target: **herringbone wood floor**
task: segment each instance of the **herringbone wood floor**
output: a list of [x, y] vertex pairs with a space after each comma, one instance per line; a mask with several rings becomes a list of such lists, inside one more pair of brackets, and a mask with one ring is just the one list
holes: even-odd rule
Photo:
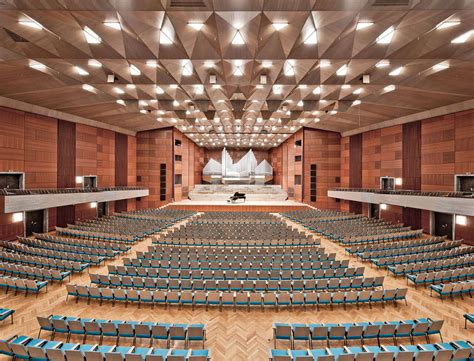
[[[71, 298], [66, 304], [66, 291], [64, 285], [55, 284], [50, 286], [47, 294], [42, 293], [36, 298], [32, 296], [25, 297], [22, 292], [17, 295], [0, 293], [0, 307], [16, 309], [14, 325], [10, 325], [8, 320], [3, 321], [0, 327], [0, 337], [5, 338], [15, 334], [37, 335], [39, 328], [35, 316], [52, 314], [113, 319], [169, 322], [180, 323], [203, 323], [207, 325], [208, 338], [206, 348], [211, 349], [212, 360], [268, 360], [268, 349], [272, 347], [272, 322], [327, 323], [409, 319], [421, 317], [444, 318], [443, 335], [445, 340], [465, 339], [474, 340], [474, 327], [464, 330], [463, 313], [474, 311], [474, 300], [470, 298], [442, 301], [436, 297], [430, 297], [428, 289], [409, 286], [408, 307], [403, 302], [397, 305], [375, 306], [371, 309], [367, 306], [349, 307], [345, 310], [341, 307], [323, 308], [318, 312], [314, 309], [275, 312], [267, 309], [264, 313], [255, 309], [248, 312], [244, 310], [224, 310], [220, 312], [216, 309], [208, 309], [198, 308], [193, 311], [187, 308], [179, 310], [175, 307], [168, 308], [132, 305], [117, 304], [113, 307], [110, 303], [105, 303], [101, 306], [96, 302], [80, 301], [76, 304]], [[328, 252], [337, 252], [337, 259], [347, 258], [343, 248], [323, 238], [321, 242]], [[388, 276], [385, 281], [385, 287], [406, 287], [405, 279]], [[370, 268], [368, 264], [363, 264], [350, 256], [351, 265], [366, 265], [366, 276], [385, 275], [385, 272]], [[74, 283], [89, 283], [89, 277], [87, 273], [71, 277]], [[133, 247], [133, 252], [144, 249], [151, 244], [151, 240], [146, 240]], [[92, 273], [107, 273], [106, 266], [90, 268]], [[287, 343], [279, 343], [277, 348], [289, 348]], [[122, 264], [119, 259], [107, 264]], [[87, 342], [96, 343], [98, 339], [90, 338]], [[130, 340], [123, 340], [120, 344], [130, 344]], [[299, 348], [307, 347], [302, 343], [295, 345]], [[73, 338], [72, 341], [81, 342], [81, 338]], [[105, 343], [110, 343], [115, 340], [106, 339]], [[154, 346], [165, 347], [164, 343]], [[324, 346], [315, 343], [313, 347]], [[197, 348], [200, 344], [191, 346]], [[182, 344], [175, 345], [182, 348]], [[431, 340], [437, 341], [438, 337]], [[425, 341], [420, 338], [419, 342]]]

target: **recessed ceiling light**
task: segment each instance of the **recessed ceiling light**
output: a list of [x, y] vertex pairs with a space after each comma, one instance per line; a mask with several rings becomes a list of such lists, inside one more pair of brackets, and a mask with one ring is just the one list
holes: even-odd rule
[[321, 94], [321, 87], [319, 86], [317, 87], [313, 90], [313, 94]]
[[233, 74], [235, 75], [233, 76], [243, 76], [243, 70], [242, 72], [241, 66], [237, 66]]
[[359, 88], [357, 89], [352, 93], [355, 94], [361, 94], [363, 90], [363, 88]]
[[[159, 122], [161, 122], [163, 119], [164, 118], [158, 117], [155, 119]], [[192, 136], [192, 135], [191, 134], [191, 136]]]
[[124, 94], [125, 92], [121, 89], [117, 87], [115, 87], [114, 90], [117, 94]]
[[162, 30], [160, 33], [159, 43], [163, 45], [169, 45], [173, 44], [173, 42], [171, 38]]
[[100, 62], [94, 59], [90, 59], [89, 61], [88, 59], [88, 65], [94, 67], [100, 67], [103, 65]]
[[141, 74], [141, 72], [136, 66], [132, 64], [132, 65], [129, 66], [129, 70], [131, 75], [133, 76], [137, 76]]
[[193, 73], [192, 65], [190, 61], [189, 61], [185, 63], [182, 68], [182, 75], [185, 76], [191, 76]]
[[88, 27], [86, 25], [83, 29], [83, 32], [87, 43], [92, 44], [100, 44], [101, 42], [101, 38], [93, 31]]
[[178, 107], [180, 105], [178, 101], [176, 100], [173, 101], [173, 106], [176, 107]]
[[335, 110], [331, 110], [330, 113], [332, 115], [337, 114], [337, 111]]
[[320, 121], [320, 118], [315, 118], [314, 121], [316, 123]]
[[295, 74], [295, 70], [292, 64], [288, 63], [287, 62], [285, 68], [284, 72], [285, 76], [294, 76]]
[[82, 76], [85, 76], [90, 74], [85, 70], [77, 66], [74, 67], [74, 68], [77, 73]]
[[177, 89], [178, 87], [178, 85], [176, 84], [170, 84], [170, 88], [173, 89]]
[[474, 30], [470, 30], [452, 40], [451, 43], [465, 43], [471, 36], [474, 32]]
[[213, 68], [215, 65], [214, 61], [205, 61], [204, 64], [205, 67], [208, 68]]
[[121, 26], [120, 22], [116, 21], [106, 21], [108, 22], [104, 22], [104, 26], [105, 25], [112, 28], [116, 30], [120, 30], [122, 29]]
[[351, 86], [347, 84], [343, 84], [341, 88], [343, 89], [347, 89], [351, 88]]
[[262, 67], [266, 68], [270, 68], [272, 65], [272, 61], [270, 61], [266, 60], [268, 61], [263, 61], [262, 63]]
[[139, 103], [139, 105], [143, 106], [147, 106], [148, 105], [147, 101], [143, 100], [140, 100]]
[[47, 67], [43, 64], [38, 62], [34, 62], [29, 65], [29, 67], [30, 67], [36, 70], [45, 70], [46, 68]]
[[245, 42], [239, 30], [237, 30], [236, 34], [235, 34], [233, 39], [232, 40], [232, 44], [235, 45], [241, 45], [245, 44]]
[[164, 94], [164, 90], [159, 86], [156, 86], [155, 91], [157, 94]]
[[339, 76], [345, 76], [347, 73], [348, 68], [346, 64], [345, 64], [339, 68], [336, 72], [336, 75]]
[[125, 102], [122, 100], [120, 99], [115, 102], [121, 105], [125, 106]]
[[86, 91], [95, 93], [95, 90], [91, 85], [87, 84], [83, 84], [82, 87], [82, 89], [86, 90]]
[[155, 60], [147, 60], [146, 65], [149, 67], [156, 67], [157, 65], [157, 61]]
[[389, 44], [391, 41], [395, 30], [393, 26], [392, 26], [387, 29], [378, 37], [377, 36], [376, 42], [380, 44]]
[[396, 76], [400, 75], [403, 70], [403, 67], [399, 67], [395, 69], [388, 74], [391, 76]]
[[317, 32], [315, 28], [303, 41], [304, 44], [308, 45], [312, 45], [317, 44], [318, 41], [317, 36]]
[[196, 85], [195, 88], [195, 94], [196, 94], [200, 95], [204, 93], [204, 86], [202, 85]]
[[192, 27], [194, 29], [198, 31], [200, 31], [204, 25], [202, 22], [188, 22], [188, 25]]
[[327, 103], [327, 100], [323, 99], [320, 99], [319, 102], [323, 104]]
[[275, 29], [275, 30], [279, 31], [286, 27], [287, 25], [288, 27], [288, 23], [286, 22], [276, 22], [272, 23], [272, 24]]
[[282, 87], [279, 85], [274, 85], [273, 88], [273, 93], [276, 94], [282, 94]]
[[371, 26], [375, 23], [372, 22], [358, 22], [356, 28], [356, 30], [360, 30]]
[[390, 65], [390, 62], [387, 60], [381, 60], [375, 65], [377, 68], [381, 68], [386, 67]]
[[28, 19], [18, 21], [19, 24], [33, 28], [38, 29], [43, 29], [43, 27], [40, 23], [33, 19], [30, 18]]
[[439, 71], [444, 70], [449, 68], [449, 62], [447, 61], [446, 61], [436, 64], [432, 67], [433, 69], [434, 70]]
[[304, 105], [304, 104], [303, 100], [300, 100], [297, 104], [298, 107], [303, 107]]
[[329, 67], [331, 63], [330, 62], [329, 60], [320, 60], [319, 65], [321, 68], [328, 67]]
[[354, 102], [353, 100], [352, 106], [356, 106], [362, 103], [361, 102], [360, 100], [355, 100]]
[[395, 90], [396, 86], [395, 88], [395, 85], [389, 85], [385, 87], [382, 89], [386, 92], [390, 92], [394, 90]]
[[297, 87], [301, 89], [306, 89], [307, 87], [307, 85], [305, 84], [301, 84]]
[[141, 113], [143, 114], [147, 114], [147, 111], [145, 109], [141, 109], [140, 112]]
[[135, 84], [128, 84], [127, 83], [126, 88], [132, 89], [135, 89], [136, 88]]
[[436, 26], [436, 29], [443, 29], [458, 25], [460, 24], [460, 21], [458, 20], [446, 20], [440, 23]]

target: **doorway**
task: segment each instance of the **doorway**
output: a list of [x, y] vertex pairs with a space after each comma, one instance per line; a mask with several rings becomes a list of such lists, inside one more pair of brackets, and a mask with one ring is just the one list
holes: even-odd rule
[[33, 233], [43, 233], [44, 231], [45, 211], [43, 210], [36, 210], [34, 211], [29, 211], [25, 212], [25, 236], [27, 237], [33, 235]]
[[378, 204], [369, 204], [369, 209], [368, 207], [369, 212], [369, 215], [367, 215], [371, 218], [379, 219], [380, 217], [380, 205]]
[[380, 180], [380, 189], [383, 190], [394, 190], [395, 188], [395, 178], [393, 177], [381, 177]]
[[447, 236], [447, 238], [452, 239], [453, 235], [453, 215], [444, 213], [435, 212], [434, 215], [434, 235], [439, 236]]
[[107, 216], [108, 204], [107, 202], [99, 202], [97, 208], [97, 217], [100, 218]]

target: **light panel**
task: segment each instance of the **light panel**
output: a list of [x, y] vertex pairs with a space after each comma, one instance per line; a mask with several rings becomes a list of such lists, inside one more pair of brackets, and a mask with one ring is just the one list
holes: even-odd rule
[[83, 29], [83, 32], [87, 43], [92, 44], [100, 44], [101, 42], [101, 38], [93, 31], [88, 27], [86, 25]]
[[245, 43], [245, 42], [239, 30], [237, 30], [236, 34], [235, 34], [233, 39], [232, 40], [232, 44], [235, 45], [244, 45]]
[[372, 22], [368, 22], [368, 21], [366, 22], [362, 21], [357, 23], [356, 30], [361, 30], [371, 26], [375, 23]]
[[395, 30], [396, 29], [392, 26], [387, 29], [378, 37], [377, 36], [376, 42], [379, 44], [390, 44], [391, 41], [393, 37]]

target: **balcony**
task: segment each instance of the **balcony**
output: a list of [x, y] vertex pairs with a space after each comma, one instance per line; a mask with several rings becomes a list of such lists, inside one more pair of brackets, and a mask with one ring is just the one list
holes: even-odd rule
[[110, 187], [108, 188], [92, 188], [88, 189], [74, 188], [50, 189], [3, 190], [0, 190], [0, 212], [5, 213], [20, 212], [59, 207], [78, 204], [94, 202], [106, 202], [149, 196], [149, 189], [141, 187]]
[[470, 216], [474, 216], [474, 197], [472, 193], [456, 192], [428, 192], [405, 190], [400, 190], [388, 191], [377, 189], [336, 188], [328, 191], [328, 196], [334, 198], [365, 203], [380, 204], [385, 204], [412, 208], [444, 213], [463, 215]]

